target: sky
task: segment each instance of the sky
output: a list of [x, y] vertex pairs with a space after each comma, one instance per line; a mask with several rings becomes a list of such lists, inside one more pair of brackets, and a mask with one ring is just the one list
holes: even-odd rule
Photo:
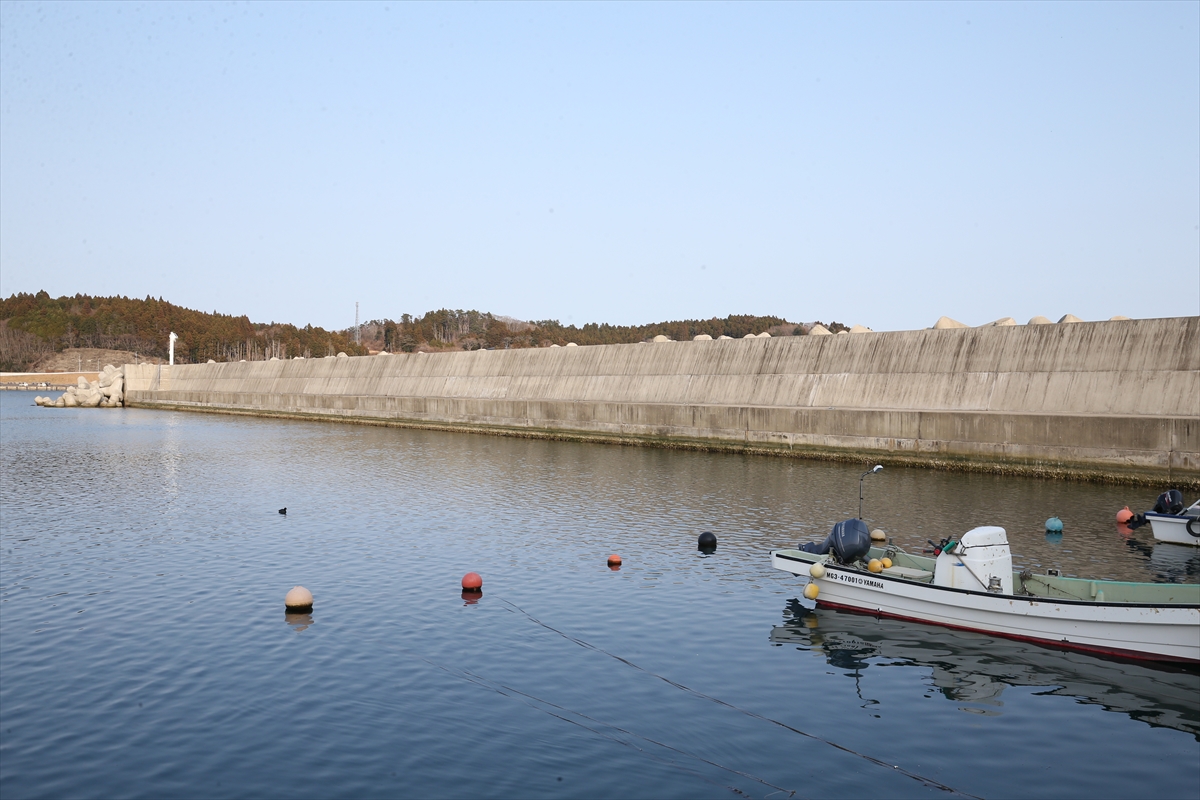
[[339, 329], [353, 325], [356, 301], [363, 321], [443, 308], [474, 309], [523, 319], [628, 324], [745, 313], [866, 325], [876, 330], [924, 329], [944, 314], [973, 326], [1004, 317], [1162, 317], [1200, 314], [1200, 3], [320, 3], [0, 3], [0, 292], [152, 296], [195, 309]]

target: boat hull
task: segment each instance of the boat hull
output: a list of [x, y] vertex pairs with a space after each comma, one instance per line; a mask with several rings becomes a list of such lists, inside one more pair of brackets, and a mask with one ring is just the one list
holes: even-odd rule
[[1200, 663], [1200, 606], [1166, 606], [1131, 603], [1109, 603], [975, 592], [868, 573], [826, 562], [824, 576], [816, 580], [808, 574], [812, 560], [783, 551], [772, 551], [772, 565], [818, 585], [818, 604], [965, 630], [981, 631], [1015, 639], [1131, 658]]
[[[1177, 515], [1161, 514], [1153, 512], [1146, 512], [1144, 516], [1151, 526], [1153, 537], [1159, 541], [1196, 546], [1200, 546], [1200, 518]], [[1188, 530], [1189, 521], [1193, 530], [1197, 531], [1199, 535], [1192, 535]]]

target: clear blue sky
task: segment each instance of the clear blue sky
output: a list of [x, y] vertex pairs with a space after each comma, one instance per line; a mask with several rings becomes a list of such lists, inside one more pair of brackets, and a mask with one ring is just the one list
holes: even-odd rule
[[974, 325], [1005, 316], [1155, 317], [1200, 314], [1200, 3], [807, 4], [497, 3], [25, 3], [0, 2], [0, 293], [157, 295], [189, 307], [341, 329], [352, 324], [356, 299], [366, 320], [441, 308], [471, 308], [523, 318], [630, 323], [748, 313], [866, 324], [878, 330], [929, 327], [942, 313]]

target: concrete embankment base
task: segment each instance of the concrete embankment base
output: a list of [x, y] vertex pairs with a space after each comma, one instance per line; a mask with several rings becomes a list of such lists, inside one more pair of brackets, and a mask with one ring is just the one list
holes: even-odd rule
[[[486, 409], [463, 399], [284, 396], [189, 397], [183, 392], [159, 392], [154, 399], [128, 398], [128, 406], [481, 433], [506, 436], [756, 454], [852, 462], [868, 462], [942, 469], [1200, 489], [1200, 420], [1100, 416], [1078, 417], [1056, 415], [759, 408], [694, 408], [652, 405], [603, 404], [603, 408], [560, 408], [560, 403], [521, 404], [488, 401]], [[704, 427], [713, 416], [754, 426], [741, 428]], [[564, 420], [543, 416], [546, 411], [569, 411]], [[625, 421], [605, 421], [605, 411]], [[496, 404], [519, 407], [498, 409]]]
[[849, 335], [313, 359], [127, 368], [127, 405], [483, 432], [506, 435], [772, 454], [1200, 488], [1200, 318], [1187, 318]]

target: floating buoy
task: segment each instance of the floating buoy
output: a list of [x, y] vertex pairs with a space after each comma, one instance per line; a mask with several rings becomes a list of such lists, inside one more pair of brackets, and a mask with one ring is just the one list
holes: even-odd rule
[[881, 529], [875, 529], [870, 532], [870, 538], [872, 542], [886, 542], [887, 538], [887, 534]]
[[887, 557], [881, 558], [881, 564], [883, 569], [887, 569], [892, 567], [893, 563], [891, 559]]
[[1134, 515], [1127, 505], [1125, 507], [1118, 511], [1116, 515], [1116, 520], [1118, 524], [1126, 524], [1132, 519]]
[[803, 593], [805, 598], [809, 600], [815, 600], [819, 594], [819, 587], [814, 583], [810, 583], [805, 586]]
[[464, 591], [477, 592], [482, 590], [482, 578], [478, 573], [472, 572], [468, 572], [462, 579], [461, 586]]
[[717, 538], [712, 532], [702, 532], [698, 538], [698, 548], [702, 550], [714, 550], [717, 546]]
[[617, 554], [612, 554], [608, 557], [607, 561], [608, 567], [617, 566], [619, 567], [622, 563], [622, 558]]
[[311, 611], [313, 604], [313, 594], [303, 586], [295, 586], [285, 595], [285, 606], [287, 611], [300, 612]]
[[870, 572], [874, 573], [878, 573], [882, 571], [883, 566], [880, 560], [872, 558], [868, 563], [868, 568]]
[[810, 566], [810, 575], [814, 578], [822, 578], [825, 574], [825, 569], [822, 563], [815, 563]]
[[1062, 533], [1064, 527], [1062, 520], [1057, 517], [1051, 517], [1045, 521], [1045, 530], [1049, 533]]

